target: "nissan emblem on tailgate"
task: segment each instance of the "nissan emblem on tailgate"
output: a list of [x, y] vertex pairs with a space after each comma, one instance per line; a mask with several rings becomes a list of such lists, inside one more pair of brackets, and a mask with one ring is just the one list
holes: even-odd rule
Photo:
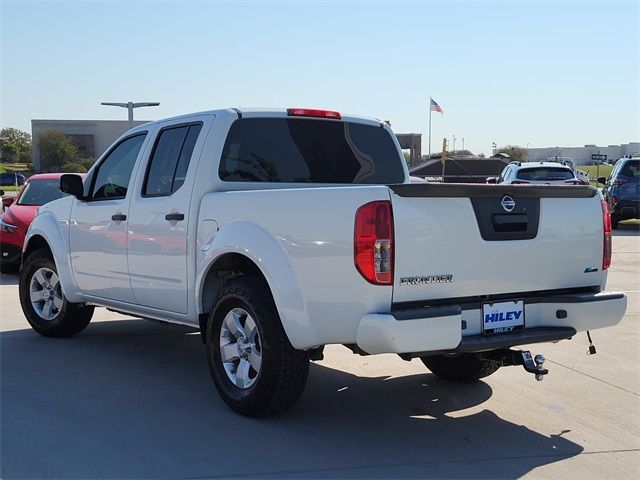
[[515, 209], [516, 204], [514, 200], [511, 196], [507, 195], [506, 195], [502, 198], [501, 203], [501, 205], [503, 209], [507, 212], [511, 212]]

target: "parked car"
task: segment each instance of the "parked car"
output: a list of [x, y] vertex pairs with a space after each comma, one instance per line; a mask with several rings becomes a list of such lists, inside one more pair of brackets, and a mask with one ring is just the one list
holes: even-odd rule
[[20, 186], [24, 184], [27, 178], [21, 173], [17, 172], [5, 172], [0, 174], [0, 186], [11, 186], [16, 185]]
[[6, 208], [7, 208], [13, 203], [14, 199], [14, 197], [9, 195], [5, 195], [6, 193], [4, 190], [0, 189], [0, 196], [2, 203], [0, 209], [1, 207], [1, 209], [0, 213], [4, 212]]
[[487, 177], [487, 183], [510, 184], [528, 184], [551, 185], [579, 185], [584, 183], [576, 176], [574, 171], [569, 167], [555, 162], [524, 162], [514, 161], [504, 168], [499, 177]]
[[6, 208], [0, 219], [0, 263], [4, 272], [14, 270], [20, 265], [23, 244], [25, 236], [30, 225], [37, 212], [39, 207], [50, 201], [58, 199], [66, 195], [59, 190], [59, 180], [62, 174], [58, 173], [49, 173], [47, 174], [38, 174], [31, 176], [20, 190], [15, 198], [11, 197], [3, 197], [3, 204]]
[[547, 372], [542, 358], [511, 347], [573, 338], [579, 332], [618, 324], [626, 309], [626, 295], [604, 291], [612, 252], [608, 210], [599, 191], [591, 186], [504, 185], [412, 183], [399, 145], [389, 125], [374, 119], [343, 115], [333, 111], [294, 108], [285, 110], [231, 109], [200, 113], [144, 124], [125, 133], [98, 160], [85, 177], [62, 175], [60, 188], [71, 195], [42, 206], [27, 235], [18, 294], [25, 317], [35, 331], [49, 337], [68, 337], [86, 328], [97, 305], [134, 316], [199, 327], [213, 380], [222, 398], [233, 410], [252, 417], [281, 412], [295, 404], [305, 388], [310, 360], [321, 360], [325, 344], [343, 344], [360, 354], [396, 353], [404, 359], [419, 358], [436, 376], [453, 381], [476, 381], [506, 366], [519, 365], [540, 380]]
[[604, 184], [603, 192], [611, 213], [611, 220], [612, 228], [617, 229], [619, 221], [623, 220], [640, 218], [640, 157], [624, 157], [617, 161], [608, 178], [602, 177], [598, 178], [599, 183]]

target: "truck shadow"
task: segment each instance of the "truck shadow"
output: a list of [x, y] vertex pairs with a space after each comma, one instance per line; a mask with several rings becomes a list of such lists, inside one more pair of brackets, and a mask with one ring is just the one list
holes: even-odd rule
[[427, 373], [396, 378], [359, 377], [318, 364], [312, 365], [307, 389], [296, 409], [279, 417], [258, 420], [245, 418], [229, 411], [211, 383], [199, 334], [187, 327], [159, 325], [140, 320], [97, 322], [72, 339], [44, 339], [28, 329], [0, 333], [1, 387], [1, 478], [29, 477], [90, 478], [168, 478], [245, 476], [302, 477], [519, 477], [540, 466], [578, 455], [583, 447], [563, 438], [563, 430], [549, 437], [501, 418], [490, 410], [474, 408], [474, 413], [456, 413], [488, 401], [493, 393], [488, 384], [452, 385]]

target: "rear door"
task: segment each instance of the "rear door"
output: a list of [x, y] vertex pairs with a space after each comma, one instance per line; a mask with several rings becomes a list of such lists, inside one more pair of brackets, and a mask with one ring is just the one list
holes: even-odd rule
[[132, 289], [138, 304], [178, 313], [186, 313], [188, 296], [187, 259], [189, 215], [192, 187], [195, 175], [196, 158], [201, 149], [203, 121], [168, 125], [160, 129], [144, 172], [136, 186], [129, 215], [129, 232], [127, 240], [129, 269]]
[[600, 198], [594, 188], [585, 186], [552, 186], [415, 184], [391, 186], [395, 236], [395, 266], [393, 302], [403, 302], [570, 288], [600, 285], [603, 238]]

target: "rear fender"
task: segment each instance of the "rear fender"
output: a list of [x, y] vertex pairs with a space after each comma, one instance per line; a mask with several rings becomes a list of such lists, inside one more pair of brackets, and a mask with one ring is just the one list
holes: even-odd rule
[[230, 253], [240, 254], [251, 260], [261, 271], [269, 286], [284, 329], [292, 345], [296, 348], [306, 348], [315, 344], [317, 336], [310, 322], [306, 306], [293, 270], [284, 250], [273, 236], [261, 227], [253, 223], [242, 221], [235, 221], [225, 225], [208, 241], [203, 244], [198, 254], [196, 285], [198, 313], [203, 313], [203, 290], [207, 274], [216, 261], [224, 255]]

